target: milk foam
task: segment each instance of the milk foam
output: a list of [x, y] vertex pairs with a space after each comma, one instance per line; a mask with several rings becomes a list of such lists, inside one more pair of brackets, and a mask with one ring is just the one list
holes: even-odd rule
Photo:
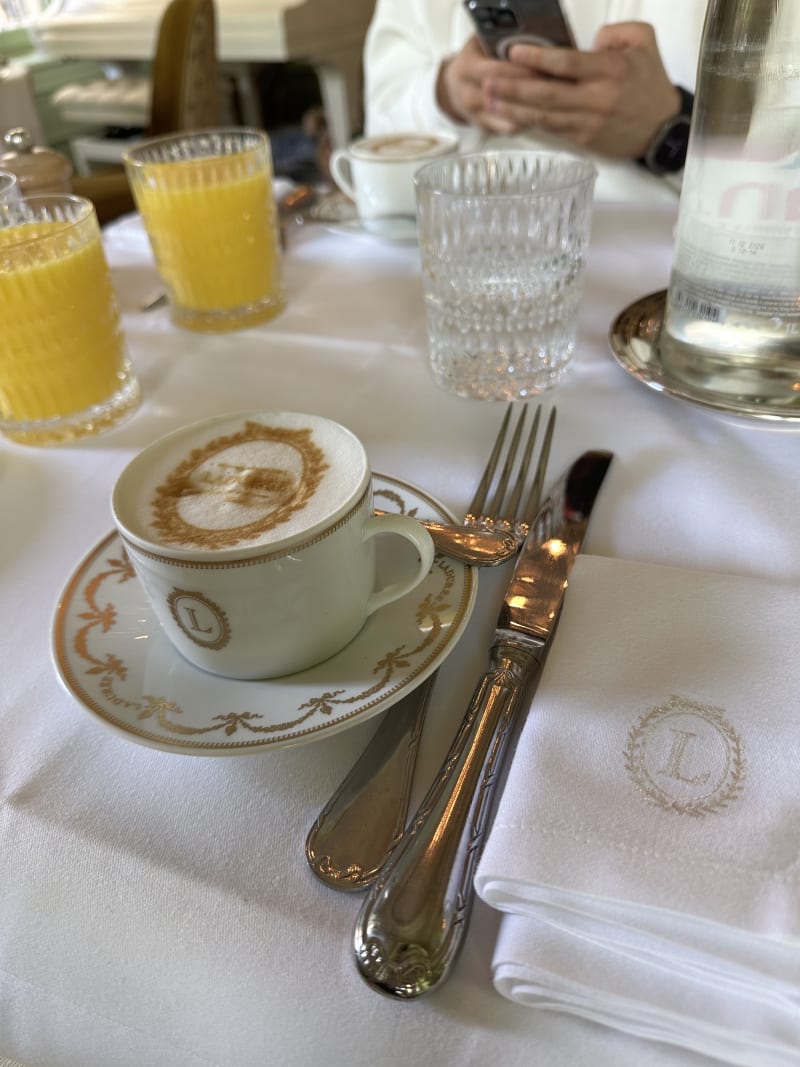
[[326, 523], [344, 507], [354, 502], [367, 474], [367, 464], [362, 445], [342, 426], [320, 417], [291, 413], [269, 413], [208, 420], [167, 438], [138, 456], [121, 477], [115, 495], [115, 507], [132, 533], [159, 545], [205, 551], [265, 545], [296, 539]]
[[448, 146], [448, 142], [432, 135], [399, 134], [368, 138], [361, 141], [355, 147], [358, 154], [389, 159], [404, 159], [422, 157], [438, 154], [442, 149]]

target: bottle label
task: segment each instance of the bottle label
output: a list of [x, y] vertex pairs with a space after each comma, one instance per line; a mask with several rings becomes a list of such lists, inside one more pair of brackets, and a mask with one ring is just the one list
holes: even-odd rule
[[774, 159], [747, 159], [717, 152], [713, 156], [701, 153], [689, 155], [683, 181], [675, 258], [676, 272], [706, 291], [706, 296], [694, 291], [691, 300], [714, 303], [713, 292], [734, 289], [753, 293], [754, 289], [768, 290], [783, 310], [786, 303], [796, 304], [800, 289], [800, 152]]

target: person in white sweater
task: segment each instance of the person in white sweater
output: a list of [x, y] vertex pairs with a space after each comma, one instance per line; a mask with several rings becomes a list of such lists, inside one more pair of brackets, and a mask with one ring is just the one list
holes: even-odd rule
[[507, 61], [488, 57], [474, 34], [474, 26], [461, 0], [378, 0], [365, 44], [365, 130], [368, 135], [397, 131], [431, 130], [458, 134], [463, 152], [488, 147], [553, 147], [590, 155], [599, 170], [595, 196], [605, 199], [677, 200], [707, 0], [561, 0], [578, 46], [574, 51], [520, 43], [510, 47]]

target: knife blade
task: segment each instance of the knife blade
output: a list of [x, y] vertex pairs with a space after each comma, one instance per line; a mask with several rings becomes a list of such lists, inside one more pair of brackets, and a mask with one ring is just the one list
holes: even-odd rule
[[505, 593], [491, 650], [489, 668], [480, 680], [448, 754], [407, 832], [390, 854], [359, 913], [352, 942], [357, 968], [370, 987], [388, 996], [409, 1000], [435, 990], [448, 975], [467, 931], [473, 896], [473, 877], [492, 818], [494, 802], [523, 702], [523, 695], [541, 668], [557, 625], [572, 564], [583, 543], [594, 503], [613, 457], [609, 451], [586, 452], [569, 467], [546, 500], [530, 530]]

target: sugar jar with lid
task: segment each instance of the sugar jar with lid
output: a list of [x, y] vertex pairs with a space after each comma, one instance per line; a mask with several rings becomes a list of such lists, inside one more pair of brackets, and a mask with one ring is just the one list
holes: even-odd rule
[[0, 169], [16, 174], [20, 193], [24, 196], [47, 194], [67, 194], [71, 192], [72, 165], [67, 157], [52, 149], [34, 146], [31, 135], [28, 130], [22, 127], [14, 127], [3, 134], [3, 152], [0, 156]]

